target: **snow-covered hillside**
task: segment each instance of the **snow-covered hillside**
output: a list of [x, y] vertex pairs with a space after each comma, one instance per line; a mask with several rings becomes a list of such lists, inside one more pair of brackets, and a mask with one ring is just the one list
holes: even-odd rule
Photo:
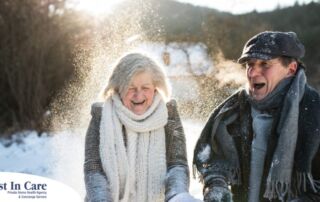
[[155, 59], [165, 70], [169, 78], [170, 82], [172, 86], [172, 96], [179, 102], [186, 102], [198, 99], [200, 97], [199, 92], [199, 85], [196, 81], [195, 77], [200, 76], [207, 76], [211, 74], [214, 70], [214, 65], [210, 58], [208, 54], [206, 45], [202, 43], [171, 43], [167, 44], [161, 43], [143, 43], [137, 47], [137, 51], [141, 51], [147, 53]]

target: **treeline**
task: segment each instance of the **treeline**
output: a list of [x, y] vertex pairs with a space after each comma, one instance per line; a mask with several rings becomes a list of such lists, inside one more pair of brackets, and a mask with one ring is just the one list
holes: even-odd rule
[[[307, 66], [307, 73], [310, 82], [320, 90], [320, 80], [318, 79], [320, 74], [320, 51], [317, 50], [320, 45], [320, 5], [319, 1], [300, 5], [296, 2], [293, 7], [283, 8], [278, 7], [275, 11], [261, 13], [253, 12], [247, 14], [235, 15], [228, 13], [202, 7], [196, 7], [189, 4], [185, 4], [167, 0], [153, 0], [159, 16], [161, 16], [162, 33], [166, 41], [200, 41], [204, 43], [208, 46], [213, 58], [219, 53], [222, 53], [226, 59], [236, 60], [241, 53], [244, 44], [250, 37], [259, 32], [267, 30], [290, 31], [296, 32], [305, 46], [306, 50], [306, 55], [303, 60]], [[151, 19], [154, 14], [151, 14], [150, 17]]]
[[100, 46], [108, 49], [105, 53], [106, 57], [117, 57], [120, 52], [129, 49], [127, 39], [136, 34], [145, 39], [151, 40], [191, 42], [204, 42], [208, 47], [213, 59], [221, 53], [227, 59], [235, 60], [239, 55], [246, 40], [255, 33], [265, 30], [280, 30], [287, 31], [291, 30], [297, 32], [306, 47], [306, 56], [304, 60], [308, 67], [307, 72], [310, 81], [320, 89], [320, 82], [319, 78], [320, 70], [320, 52], [316, 50], [320, 45], [320, 26], [320, 3], [311, 3], [307, 5], [296, 5], [292, 7], [264, 13], [254, 12], [242, 15], [233, 15], [212, 9], [198, 7], [169, 0], [147, 0], [134, 1], [137, 5], [131, 10], [126, 9], [129, 4], [123, 5], [112, 18], [101, 20], [99, 25], [91, 19], [74, 11], [66, 6], [66, 0], [0, 0], [0, 134], [10, 134], [15, 131], [23, 129], [33, 129], [42, 130], [49, 120], [50, 106], [59, 93], [73, 80], [79, 68], [92, 68], [77, 65], [77, 60], [90, 58], [90, 54], [85, 54], [79, 59], [77, 53], [94, 47], [91, 40], [95, 35], [98, 27], [101, 34], [99, 41]]
[[71, 10], [65, 9], [65, 0], [1, 0], [0, 3], [0, 108], [0, 132], [5, 132], [9, 133], [22, 129], [38, 129], [42, 128], [48, 114], [47, 110], [54, 97], [63, 87], [75, 72], [74, 57], [75, 44], [79, 41], [83, 40], [83, 23], [76, 23], [80, 19], [75, 17]]
[[[143, 33], [140, 27], [140, 18], [144, 17], [145, 10], [151, 7], [150, 2], [146, 3], [142, 0], [132, 1], [120, 6], [116, 12], [106, 18], [96, 19], [89, 14], [72, 8], [69, 0], [0, 0], [0, 132], [0, 136], [9, 136], [15, 132], [26, 129], [34, 129], [40, 131], [51, 129], [63, 121], [73, 123], [79, 121], [79, 103], [86, 104], [87, 100], [95, 95], [95, 91], [99, 91], [98, 86], [98, 80], [106, 81], [103, 73], [120, 54], [129, 48], [128, 39], [133, 35]], [[77, 114], [71, 118], [70, 113]], [[97, 64], [91, 64], [95, 59]], [[95, 86], [94, 92], [90, 87]], [[155, 24], [150, 20], [149, 23]], [[97, 57], [100, 53], [101, 57]]]

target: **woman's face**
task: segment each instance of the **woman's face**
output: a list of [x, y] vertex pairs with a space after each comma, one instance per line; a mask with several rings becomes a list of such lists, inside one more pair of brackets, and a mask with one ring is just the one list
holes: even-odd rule
[[126, 107], [134, 113], [138, 115], [140, 115], [147, 111], [147, 110], [151, 105], [153, 102], [154, 97], [155, 93], [155, 87], [153, 83], [151, 75], [147, 72], [143, 72], [139, 73], [134, 76], [129, 84], [127, 92], [121, 97], [123, 103], [125, 107]]

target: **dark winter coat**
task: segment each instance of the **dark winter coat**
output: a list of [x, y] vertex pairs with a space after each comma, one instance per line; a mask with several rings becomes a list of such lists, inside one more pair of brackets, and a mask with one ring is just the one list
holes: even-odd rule
[[[251, 111], [250, 105], [243, 91], [239, 92], [230, 97], [223, 103], [214, 110], [202, 132], [200, 138], [197, 143], [194, 156], [194, 162], [201, 177], [208, 179], [212, 176], [224, 176], [226, 171], [213, 165], [212, 160], [215, 155], [215, 146], [212, 139], [211, 132], [217, 117], [225, 114], [231, 110], [239, 114], [238, 118], [233, 122], [227, 126], [228, 131], [234, 141], [239, 158], [240, 166], [240, 185], [235, 184], [231, 185], [231, 189], [234, 202], [248, 202], [251, 149], [251, 144], [253, 139], [253, 135]], [[316, 190], [312, 189], [310, 184], [306, 183], [306, 190], [298, 195], [299, 200], [294, 202], [303, 201], [320, 201], [320, 152], [319, 148], [320, 138], [320, 97], [318, 93], [307, 84], [305, 88], [305, 93], [300, 103], [298, 129], [298, 137], [295, 154], [295, 158], [293, 172], [302, 170], [311, 170], [311, 172]], [[263, 198], [263, 193], [265, 189], [266, 181], [272, 159], [278, 136], [275, 129], [276, 129], [278, 122], [274, 121], [273, 124], [271, 137], [268, 143], [266, 160], [262, 182], [260, 197], [261, 202], [270, 200]], [[199, 159], [197, 149], [202, 144], [208, 144], [212, 144], [212, 153], [206, 163]], [[275, 120], [279, 119], [281, 109], [274, 109], [272, 113], [274, 116]], [[214, 186], [205, 181], [204, 188]], [[297, 181], [296, 177], [292, 176], [292, 182]]]
[[[189, 170], [187, 161], [185, 137], [179, 114], [178, 114], [176, 101], [172, 100], [167, 103], [168, 115], [168, 122], [165, 127], [167, 172], [165, 183], [165, 200], [167, 201], [178, 193], [188, 192], [189, 184]], [[85, 143], [85, 150], [84, 173], [86, 189], [87, 192], [86, 201], [95, 202], [112, 202], [108, 181], [107, 177], [103, 170], [99, 152], [99, 134], [101, 115], [102, 107], [103, 103], [94, 103], [91, 112], [92, 118], [87, 131]]]

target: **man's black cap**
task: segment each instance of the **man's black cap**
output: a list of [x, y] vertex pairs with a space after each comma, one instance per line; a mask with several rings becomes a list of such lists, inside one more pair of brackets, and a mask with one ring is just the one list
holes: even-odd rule
[[238, 60], [238, 63], [245, 63], [248, 59], [253, 58], [265, 60], [269, 60], [281, 56], [285, 56], [294, 58], [299, 59], [303, 57], [305, 53], [305, 49], [303, 44], [299, 40], [295, 32], [284, 32], [270, 31], [266, 31], [258, 34], [254, 36], [250, 39], [248, 41], [245, 45], [241, 56]]

